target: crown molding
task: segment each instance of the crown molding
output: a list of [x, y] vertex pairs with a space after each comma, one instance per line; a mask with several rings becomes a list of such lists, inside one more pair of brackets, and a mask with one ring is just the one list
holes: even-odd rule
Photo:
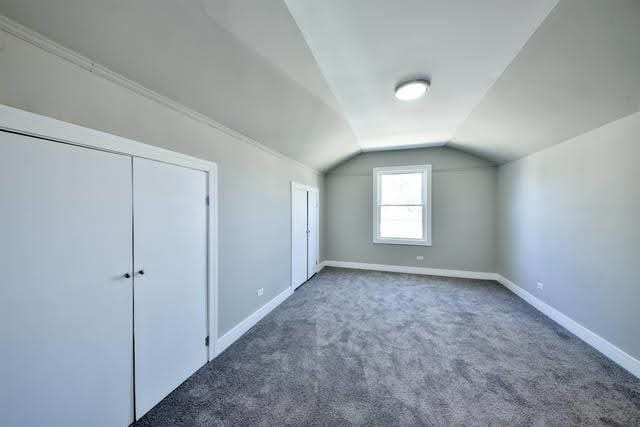
[[160, 94], [112, 70], [95, 62], [77, 52], [65, 47], [37, 32], [5, 16], [0, 14], [0, 29], [18, 38], [88, 71], [117, 84], [133, 92], [209, 126], [234, 138], [261, 150], [278, 158], [292, 162], [298, 166], [318, 174], [322, 174], [322, 172], [269, 147], [257, 141], [250, 137], [232, 129], [170, 98]]

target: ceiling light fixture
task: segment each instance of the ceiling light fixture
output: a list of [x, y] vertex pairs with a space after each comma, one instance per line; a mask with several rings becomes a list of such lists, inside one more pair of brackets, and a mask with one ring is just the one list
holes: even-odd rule
[[429, 81], [425, 79], [415, 79], [403, 82], [397, 85], [395, 89], [395, 96], [400, 100], [404, 101], [408, 101], [415, 100], [424, 96], [428, 89], [430, 85]]

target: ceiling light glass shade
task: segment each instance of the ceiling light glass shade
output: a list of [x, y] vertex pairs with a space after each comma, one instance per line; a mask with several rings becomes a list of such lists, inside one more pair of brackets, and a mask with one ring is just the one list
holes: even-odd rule
[[395, 90], [395, 94], [396, 98], [404, 101], [408, 101], [417, 99], [421, 97], [425, 94], [429, 87], [429, 82], [425, 80], [414, 80], [405, 82], [398, 85]]

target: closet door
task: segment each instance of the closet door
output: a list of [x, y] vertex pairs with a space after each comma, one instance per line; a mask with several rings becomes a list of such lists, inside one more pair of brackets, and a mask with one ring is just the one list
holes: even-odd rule
[[7, 426], [125, 426], [133, 422], [132, 377], [132, 279], [122, 276], [131, 271], [132, 239], [131, 157], [48, 141], [0, 131], [0, 337], [0, 424]]
[[309, 278], [315, 274], [319, 260], [319, 226], [319, 195], [317, 191], [309, 190], [307, 193], [308, 198], [307, 221], [307, 233], [308, 237], [307, 242], [308, 263], [307, 274], [307, 278]]
[[294, 184], [292, 187], [292, 284], [294, 289], [298, 287], [307, 280], [307, 189], [299, 187]]
[[207, 361], [207, 348], [204, 343], [207, 332], [207, 208], [206, 204], [207, 186], [207, 174], [204, 172], [134, 157], [133, 166], [134, 212], [134, 315], [136, 416], [141, 417]]

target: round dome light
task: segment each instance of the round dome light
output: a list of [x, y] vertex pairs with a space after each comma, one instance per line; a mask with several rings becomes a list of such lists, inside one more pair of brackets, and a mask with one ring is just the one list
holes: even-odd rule
[[428, 89], [430, 85], [429, 81], [421, 79], [417, 79], [408, 81], [407, 81], [397, 85], [395, 89], [395, 95], [399, 100], [408, 101], [415, 100], [424, 96]]

